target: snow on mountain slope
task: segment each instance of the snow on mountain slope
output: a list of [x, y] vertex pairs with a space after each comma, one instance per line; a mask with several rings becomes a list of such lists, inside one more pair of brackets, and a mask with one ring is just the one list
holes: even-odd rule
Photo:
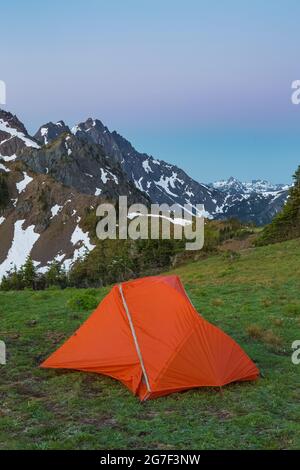
[[9, 161], [9, 159], [13, 159], [19, 150], [20, 151], [24, 146], [28, 147], [39, 148], [40, 146], [34, 139], [29, 136], [26, 129], [23, 124], [19, 121], [17, 117], [8, 112], [4, 111], [0, 109], [0, 157], [5, 158]]
[[251, 182], [242, 182], [232, 177], [227, 180], [220, 180], [208, 185], [220, 191], [224, 197], [223, 203], [217, 206], [216, 211], [212, 214], [216, 218], [224, 219], [233, 217], [239, 219], [244, 222], [253, 222], [259, 225], [263, 225], [269, 223], [272, 219], [281, 209], [285, 203], [288, 197], [289, 185], [281, 184], [272, 184], [264, 180], [254, 180]]
[[23, 225], [25, 221], [25, 219], [21, 220], [17, 220], [14, 225], [13, 236], [11, 246], [4, 261], [0, 265], [0, 280], [6, 272], [15, 267], [18, 269], [24, 264], [28, 255], [30, 254], [33, 247], [40, 235], [34, 231], [34, 225], [29, 226], [25, 229], [23, 229]]
[[100, 120], [89, 118], [86, 122], [80, 123], [72, 129], [74, 135], [81, 139], [102, 145], [107, 155], [120, 162], [128, 177], [139, 190], [147, 194], [153, 203], [163, 203], [183, 205], [188, 204], [195, 210], [196, 204], [204, 204], [207, 216], [214, 218], [238, 217], [245, 222], [250, 221], [260, 224], [268, 223], [275, 214], [279, 211], [286, 200], [288, 192], [288, 185], [274, 185], [262, 180], [256, 180], [251, 183], [243, 183], [233, 178], [207, 185], [196, 181], [175, 165], [154, 158], [144, 153], [139, 152], [123, 137], [115, 131], [111, 132]]
[[237, 193], [244, 194], [259, 193], [257, 194], [284, 191], [288, 190], [290, 186], [285, 184], [273, 184], [265, 180], [253, 180], [250, 182], [242, 182], [233, 177], [228, 178], [230, 179], [217, 181], [209, 184], [209, 186], [219, 190], [223, 192], [230, 193]]
[[28, 137], [26, 135], [24, 132], [21, 132], [17, 129], [13, 127], [10, 127], [9, 123], [4, 120], [5, 119], [0, 119], [0, 132], [3, 134], [9, 134], [1, 141], [1, 145], [15, 138], [19, 139], [19, 140], [23, 141], [26, 146], [29, 147], [39, 148], [39, 145], [34, 141]]
[[182, 207], [187, 203], [195, 210], [196, 204], [204, 204], [207, 212], [212, 214], [216, 206], [215, 199], [218, 199], [219, 192], [215, 190], [197, 182], [191, 178], [181, 169], [171, 164], [154, 158], [146, 154], [138, 152], [129, 142], [115, 131], [111, 132], [100, 120], [89, 118], [88, 120], [73, 127], [72, 131], [76, 137], [82, 140], [95, 143], [101, 145], [104, 149], [105, 153], [111, 158], [119, 162], [129, 178], [139, 190], [144, 192], [150, 199], [154, 203], [162, 204], [167, 203], [171, 205], [175, 203]]
[[7, 172], [10, 172], [10, 163], [15, 161], [22, 151], [24, 147], [39, 149], [40, 146], [33, 138], [29, 136], [25, 127], [19, 120], [18, 118], [10, 113], [0, 109], [0, 170]]
[[91, 241], [89, 233], [81, 226], [81, 222], [86, 216], [87, 210], [95, 209], [99, 202], [97, 197], [77, 192], [74, 188], [69, 188], [55, 181], [48, 175], [30, 173], [28, 177], [33, 179], [19, 193], [16, 186], [20, 177], [24, 181], [23, 172], [12, 168], [8, 182], [11, 201], [2, 212], [0, 219], [0, 279], [7, 271], [24, 264], [26, 257], [30, 254], [39, 271], [44, 272], [53, 260], [57, 260], [68, 269], [83, 254], [94, 249], [94, 245]]

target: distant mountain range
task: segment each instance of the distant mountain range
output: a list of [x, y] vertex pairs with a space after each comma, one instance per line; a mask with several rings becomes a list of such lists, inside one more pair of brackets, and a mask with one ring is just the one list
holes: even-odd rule
[[267, 193], [285, 191], [289, 189], [289, 185], [283, 184], [273, 184], [265, 180], [253, 180], [250, 182], [242, 182], [231, 176], [228, 180], [218, 180], [208, 185], [223, 192], [228, 193], [236, 194]]
[[55, 259], [69, 268], [73, 262], [94, 246], [84, 223], [87, 216], [102, 200], [116, 201], [119, 195], [128, 195], [129, 203], [136, 202], [177, 204], [181, 206], [188, 204], [195, 209], [196, 204], [204, 204], [207, 217], [221, 219], [236, 217], [243, 221], [251, 221], [261, 225], [269, 222], [282, 207], [288, 197], [288, 186], [282, 184], [274, 185], [262, 180], [243, 183], [233, 178], [208, 184], [197, 182], [176, 166], [135, 150], [129, 142], [115, 131], [111, 132], [97, 119], [90, 118], [71, 129], [62, 121], [42, 125], [33, 137], [29, 135], [23, 123], [16, 116], [0, 109], [0, 277], [15, 264], [18, 268], [30, 253], [40, 270], [46, 269], [49, 262]]

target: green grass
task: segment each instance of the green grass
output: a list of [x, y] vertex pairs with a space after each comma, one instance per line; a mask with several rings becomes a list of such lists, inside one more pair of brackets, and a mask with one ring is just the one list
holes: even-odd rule
[[[213, 388], [201, 388], [147, 402], [142, 404], [119, 383], [110, 378], [94, 374], [38, 369], [40, 362], [59, 346], [89, 315], [90, 311], [74, 311], [68, 301], [75, 295], [73, 289], [32, 292], [0, 292], [0, 338], [6, 342], [8, 354], [7, 366], [0, 366], [0, 449], [133, 449], [137, 448], [148, 449], [295, 449], [300, 447], [300, 408], [299, 403], [300, 367], [291, 363], [291, 343], [300, 337], [300, 239], [288, 242], [244, 251], [238, 259], [232, 262], [221, 255], [208, 258], [177, 269], [196, 308], [204, 317], [231, 335], [246, 351], [257, 364], [264, 376], [256, 382], [232, 384], [223, 388], [223, 395]], [[96, 291], [99, 301], [110, 289], [106, 288]]]

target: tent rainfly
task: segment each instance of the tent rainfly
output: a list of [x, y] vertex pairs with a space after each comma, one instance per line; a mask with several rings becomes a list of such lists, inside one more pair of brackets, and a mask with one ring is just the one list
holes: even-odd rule
[[178, 276], [172, 275], [147, 277], [119, 284], [115, 286], [86, 321], [63, 345], [40, 365], [44, 368], [72, 369], [108, 375], [120, 381], [142, 400], [150, 399], [192, 388], [206, 386], [220, 387], [232, 382], [254, 380], [258, 378], [259, 370], [247, 355], [233, 339], [199, 315], [191, 303]]

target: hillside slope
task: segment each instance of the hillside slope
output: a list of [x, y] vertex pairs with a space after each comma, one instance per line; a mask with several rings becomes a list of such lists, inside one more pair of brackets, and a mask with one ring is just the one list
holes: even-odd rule
[[[158, 449], [298, 449], [300, 444], [298, 395], [299, 391], [299, 367], [291, 363], [291, 343], [300, 337], [300, 312], [299, 291], [300, 239], [292, 241], [243, 251], [233, 263], [225, 255], [215, 256], [182, 267], [176, 270], [181, 277], [192, 301], [199, 312], [207, 319], [221, 328], [235, 339], [257, 364], [263, 375], [256, 383], [237, 383], [223, 388], [223, 395], [213, 389], [197, 389], [140, 404], [121, 384], [107, 377], [87, 373], [41, 370], [37, 366], [68, 337], [89, 316], [90, 311], [75, 311], [66, 303], [81, 291], [74, 290], [33, 292], [0, 292], [0, 338], [7, 343], [8, 365], [1, 367], [0, 398], [0, 449], [130, 449], [135, 448]], [[99, 301], [107, 293], [106, 289], [83, 291]]]

